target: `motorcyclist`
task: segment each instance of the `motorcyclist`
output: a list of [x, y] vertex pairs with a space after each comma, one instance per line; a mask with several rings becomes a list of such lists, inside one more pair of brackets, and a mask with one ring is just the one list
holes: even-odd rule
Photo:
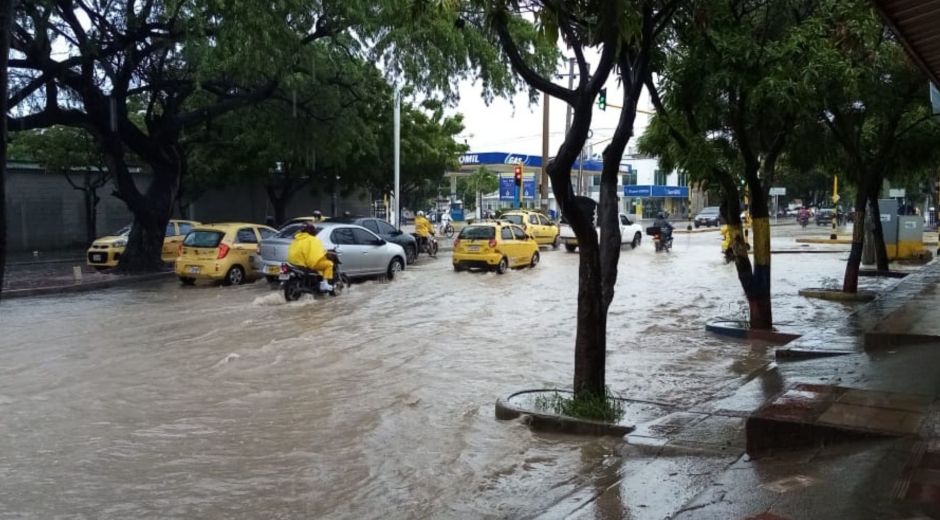
[[429, 237], [435, 233], [432, 225], [429, 220], [425, 217], [425, 213], [422, 211], [418, 211], [414, 220], [415, 230], [415, 234], [417, 235], [420, 242], [419, 246], [422, 247], [426, 245]]
[[809, 211], [806, 206], [802, 206], [799, 211], [798, 216], [798, 221], [802, 223], [804, 222], [808, 222], [809, 218]]
[[451, 226], [452, 218], [449, 210], [441, 214], [440, 219], [440, 229], [442, 233], [445, 233], [448, 227]]
[[319, 210], [314, 210], [313, 213], [314, 221], [317, 222], [321, 222], [324, 220], [322, 214]]
[[289, 264], [315, 271], [321, 274], [322, 278], [319, 289], [323, 292], [333, 292], [333, 286], [329, 283], [333, 278], [333, 262], [328, 259], [326, 251], [322, 243], [316, 236], [318, 230], [312, 223], [308, 223], [294, 236], [294, 240], [289, 247], [287, 260]]
[[659, 212], [654, 222], [654, 226], [659, 228], [662, 241], [667, 241], [671, 238], [673, 230], [673, 226], [666, 220], [666, 216], [664, 212]]

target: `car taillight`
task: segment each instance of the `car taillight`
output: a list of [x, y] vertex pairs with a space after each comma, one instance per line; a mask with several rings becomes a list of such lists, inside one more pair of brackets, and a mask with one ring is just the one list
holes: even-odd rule
[[454, 240], [453, 244], [454, 248], [457, 248], [459, 246], [460, 240], [459, 238], [458, 238]]
[[497, 242], [496, 239], [490, 239], [488, 243], [488, 245], [490, 248], [494, 248], [497, 246]]
[[287, 264], [286, 263], [282, 263], [280, 266], [280, 271], [282, 274], [286, 274], [289, 273], [289, 269]]
[[218, 259], [224, 259], [227, 255], [230, 249], [225, 243], [219, 245], [219, 252], [217, 258]]

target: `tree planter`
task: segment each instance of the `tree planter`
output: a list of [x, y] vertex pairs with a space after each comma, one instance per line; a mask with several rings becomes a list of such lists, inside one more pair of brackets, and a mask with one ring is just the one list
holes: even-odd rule
[[[537, 397], [542, 396], [548, 397], [557, 394], [574, 395], [572, 391], [553, 389], [532, 389], [514, 393], [504, 399], [497, 399], [495, 406], [495, 415], [498, 420], [510, 420], [521, 418], [532, 429], [537, 431], [581, 435], [604, 436], [616, 436], [621, 437], [630, 433], [635, 429], [635, 425], [627, 424], [622, 422], [614, 423], [592, 420], [557, 414], [550, 411], [538, 408], [535, 403]], [[617, 398], [618, 401], [625, 405], [633, 401]]]
[[831, 301], [848, 302], [868, 302], [872, 301], [877, 297], [876, 293], [869, 291], [858, 291], [854, 293], [846, 292], [839, 289], [819, 288], [800, 289], [798, 294], [808, 298], [813, 298]]
[[737, 338], [741, 339], [765, 341], [774, 344], [783, 345], [801, 337], [801, 335], [797, 334], [781, 332], [774, 329], [751, 329], [748, 321], [734, 320], [715, 320], [706, 324], [706, 330], [719, 335]]

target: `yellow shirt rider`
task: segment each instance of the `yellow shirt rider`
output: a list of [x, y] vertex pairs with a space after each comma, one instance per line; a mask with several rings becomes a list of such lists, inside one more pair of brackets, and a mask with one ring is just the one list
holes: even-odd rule
[[287, 260], [290, 264], [319, 272], [323, 277], [320, 286], [320, 291], [329, 292], [334, 289], [329, 282], [333, 280], [333, 263], [327, 257], [325, 248], [322, 243], [316, 236], [318, 229], [312, 224], [308, 223], [294, 236], [294, 240], [289, 247]]
[[414, 220], [415, 232], [416, 234], [425, 239], [430, 235], [433, 234], [433, 227], [429, 220], [425, 216], [424, 211], [418, 211]]

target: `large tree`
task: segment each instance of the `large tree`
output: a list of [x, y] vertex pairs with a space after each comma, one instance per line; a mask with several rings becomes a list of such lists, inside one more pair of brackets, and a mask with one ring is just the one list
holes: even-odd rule
[[[614, 296], [620, 250], [618, 174], [625, 147], [632, 136], [637, 103], [642, 89], [650, 76], [651, 62], [658, 50], [657, 41], [679, 1], [635, 0], [618, 0], [571, 2], [494, 0], [485, 2], [487, 25], [497, 37], [501, 51], [508, 57], [515, 71], [531, 86], [571, 106], [573, 111], [572, 123], [563, 142], [546, 168], [556, 200], [578, 239], [580, 255], [574, 378], [575, 399], [590, 399], [605, 396], [605, 362], [607, 343], [607, 313]], [[595, 98], [616, 68], [622, 88], [622, 109], [614, 135], [604, 151], [599, 204], [588, 198], [576, 196], [571, 183], [571, 170], [588, 137]], [[579, 78], [571, 89], [553, 83], [552, 74], [542, 74], [531, 59], [531, 48], [519, 43], [515, 34], [533, 18], [544, 42], [552, 44], [559, 39], [574, 53]], [[592, 69], [586, 57], [588, 51], [598, 54], [598, 62]], [[595, 211], [600, 229], [600, 238], [595, 229]]]
[[[289, 75], [309, 70], [302, 48], [312, 46], [328, 46], [384, 63], [387, 75], [413, 83], [426, 92], [441, 92], [446, 99], [455, 96], [452, 81], [474, 70], [483, 78], [486, 95], [502, 94], [514, 88], [515, 80], [478, 32], [454, 30], [457, 10], [452, 2], [414, 2], [403, 0], [288, 0], [260, 7], [254, 2], [210, 2], [206, 0], [117, 0], [113, 1], [43, 0], [21, 3], [17, 9], [11, 66], [16, 72], [13, 93], [7, 97], [17, 116], [9, 120], [15, 131], [59, 124], [84, 128], [92, 134], [105, 155], [120, 196], [134, 215], [134, 224], [119, 268], [128, 272], [159, 269], [163, 234], [188, 164], [182, 136], [224, 114], [270, 97]], [[144, 161], [152, 172], [152, 183], [141, 191], [129, 176], [126, 158], [129, 151]], [[129, 106], [136, 100], [145, 107], [141, 125], [132, 120]]]
[[[926, 76], [905, 56], [902, 46], [867, 1], [825, 1], [825, 16], [819, 18], [821, 39], [812, 48], [814, 61], [826, 64], [819, 79], [820, 97], [824, 102], [818, 115], [819, 136], [812, 139], [815, 143], [826, 143], [826, 156], [818, 157], [819, 162], [856, 185], [853, 243], [843, 282], [844, 292], [856, 292], [863, 247], [865, 214], [869, 209], [876, 215], [881, 213], [878, 202], [885, 178], [900, 182], [934, 168], [940, 161], [940, 125], [931, 117]], [[873, 218], [873, 237], [878, 269], [887, 271], [888, 265], [880, 218]]]
[[[657, 114], [641, 145], [645, 151], [663, 156], [667, 166], [676, 166], [690, 173], [694, 179], [719, 188], [722, 212], [731, 232], [735, 266], [749, 306], [751, 328], [768, 329], [772, 327], [770, 231], [767, 193], [776, 175], [778, 164], [796, 130], [813, 114], [815, 65], [807, 60], [804, 49], [816, 36], [806, 23], [816, 11], [816, 3], [793, 0], [748, 2], [729, 0], [709, 0], [690, 4], [675, 18], [659, 85], [662, 96], [652, 95]], [[740, 201], [747, 195], [753, 231], [753, 264], [742, 228]]]

